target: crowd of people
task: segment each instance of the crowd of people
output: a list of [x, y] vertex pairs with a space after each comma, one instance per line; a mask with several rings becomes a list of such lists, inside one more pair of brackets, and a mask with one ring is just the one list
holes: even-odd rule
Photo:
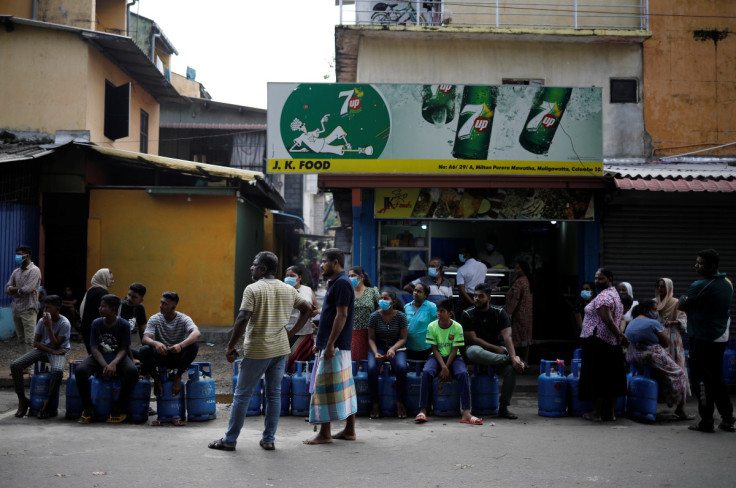
[[[261, 447], [272, 451], [280, 412], [280, 385], [284, 372], [292, 370], [294, 361], [315, 359], [310, 386], [309, 422], [320, 429], [306, 444], [328, 443], [335, 439], [355, 440], [356, 393], [352, 373], [352, 360], [366, 360], [372, 404], [370, 418], [379, 418], [378, 370], [389, 365], [397, 381], [397, 417], [406, 418], [405, 387], [408, 359], [425, 360], [420, 389], [420, 411], [414, 422], [426, 423], [433, 379], [458, 381], [463, 424], [481, 425], [483, 420], [471, 414], [467, 363], [491, 366], [502, 381], [498, 418], [517, 419], [509, 409], [518, 374], [526, 370], [532, 323], [531, 265], [522, 258], [514, 263], [515, 281], [509, 289], [504, 307], [492, 305], [492, 286], [485, 281], [487, 267], [469, 247], [461, 250], [457, 281], [460, 294], [456, 303], [441, 259], [432, 257], [425, 276], [405, 285], [413, 299], [405, 304], [394, 287], [376, 288], [363, 268], [357, 265], [346, 271], [344, 253], [335, 248], [324, 250], [320, 267], [327, 286], [321, 311], [312, 288], [303, 283], [301, 266], [288, 267], [283, 281], [277, 278], [279, 259], [270, 251], [256, 254], [251, 269], [253, 283], [247, 286], [224, 353], [229, 362], [236, 361], [240, 339], [244, 350], [226, 434], [208, 445], [213, 449], [234, 451], [254, 386], [263, 377], [267, 403]], [[721, 414], [720, 430], [734, 431], [733, 410], [722, 379], [721, 364], [729, 329], [733, 285], [719, 269], [719, 253], [707, 249], [697, 254], [696, 270], [701, 276], [679, 300], [673, 296], [673, 282], [667, 278], [658, 278], [653, 298], [637, 302], [629, 282], [615, 286], [613, 273], [604, 267], [595, 272], [595, 283], [584, 282], [577, 311], [582, 349], [580, 399], [592, 402], [594, 408], [583, 417], [592, 421], [615, 420], [614, 401], [626, 393], [627, 362], [650, 367], [660, 386], [661, 398], [673, 407], [676, 419], [692, 419], [684, 410], [686, 398], [692, 393], [698, 398], [700, 421], [689, 428], [705, 432], [714, 432], [714, 407]], [[75, 370], [83, 409], [78, 423], [90, 423], [94, 413], [90, 393], [90, 376], [119, 377], [123, 389], [106, 422], [118, 423], [126, 420], [125, 401], [139, 375], [134, 362], [140, 362], [143, 373], [152, 376], [155, 396], [164, 394], [160, 368], [167, 369], [173, 396], [182, 390], [181, 376], [197, 356], [200, 331], [190, 317], [176, 310], [180, 297], [174, 292], [162, 293], [158, 313], [147, 319], [142, 303], [147, 289], [141, 283], [132, 283], [124, 300], [107, 292], [114, 279], [109, 268], [96, 271], [80, 307], [82, 336], [89, 355]], [[12, 298], [18, 338], [31, 346], [28, 351], [10, 366], [19, 400], [17, 417], [26, 415], [30, 402], [23, 391], [23, 370], [39, 359], [51, 364], [51, 394], [58, 392], [69, 344], [71, 323], [63, 314], [65, 299], [53, 294], [43, 299], [43, 315], [36, 323], [41, 272], [30, 260], [30, 248], [21, 245], [16, 252], [17, 267], [4, 289]], [[686, 331], [689, 339], [691, 376], [687, 376], [682, 335]], [[344, 429], [332, 435], [331, 421], [347, 420]], [[45, 404], [38, 416], [44, 418], [54, 415]], [[141, 350], [131, 348], [136, 332], [140, 338]], [[184, 425], [183, 419], [173, 419], [174, 425]]]

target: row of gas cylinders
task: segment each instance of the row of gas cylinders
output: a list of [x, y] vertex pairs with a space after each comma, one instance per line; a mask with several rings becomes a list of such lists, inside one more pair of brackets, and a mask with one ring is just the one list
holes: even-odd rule
[[[296, 370], [292, 376], [284, 375], [281, 386], [281, 406], [280, 415], [308, 416], [311, 395], [309, 389], [313, 362], [295, 362]], [[497, 413], [499, 408], [499, 390], [498, 379], [491, 368], [480, 368], [476, 366], [470, 380], [471, 410], [474, 415], [487, 415]], [[431, 395], [432, 413], [437, 416], [460, 416], [460, 393], [457, 381], [441, 382], [435, 377]], [[389, 363], [384, 363], [378, 381], [380, 415], [386, 417], [396, 417], [397, 386], [396, 377], [390, 373]], [[367, 360], [353, 361], [353, 375], [357, 398], [357, 416], [368, 416], [373, 409], [367, 372]], [[419, 413], [420, 389], [424, 361], [410, 361], [406, 382], [405, 406], [408, 415], [414, 416]], [[262, 378], [254, 389], [247, 408], [247, 416], [261, 415], [265, 411], [266, 402]], [[239, 370], [239, 359], [234, 367], [233, 392], [235, 392]]]
[[[161, 369], [163, 396], [157, 398], [157, 409], [158, 419], [163, 422], [178, 418], [193, 421], [202, 421], [216, 418], [215, 386], [210, 362], [191, 363], [188, 373], [188, 379], [177, 396], [172, 396], [173, 377], [165, 369]], [[94, 409], [93, 420], [104, 421], [109, 417], [114, 401], [118, 399], [121, 387], [120, 379], [91, 376], [91, 397]], [[145, 422], [149, 417], [150, 398], [152, 385], [150, 379], [140, 376], [128, 399], [127, 406], [128, 418], [135, 422]], [[30, 387], [30, 415], [37, 415], [49, 395], [51, 375], [45, 362], [40, 361], [35, 364]], [[69, 362], [70, 373], [66, 383], [66, 418], [75, 419], [80, 417], [83, 409], [75, 375], [76, 368], [80, 361]], [[58, 409], [59, 397], [57, 393], [49, 404], [54, 412]]]
[[[565, 366], [564, 361], [558, 360], [553, 361], [541, 360], [540, 371], [538, 386], [538, 415], [547, 417], [580, 416], [593, 410], [593, 403], [579, 399], [579, 388], [581, 360], [577, 349], [571, 365], [571, 374], [565, 376], [564, 371]], [[619, 397], [614, 406], [614, 411], [617, 416], [626, 414], [631, 418], [646, 421], [654, 421], [657, 413], [658, 385], [656, 381], [650, 378], [650, 370], [648, 366], [640, 368], [632, 364], [630, 372], [627, 376], [627, 395]]]

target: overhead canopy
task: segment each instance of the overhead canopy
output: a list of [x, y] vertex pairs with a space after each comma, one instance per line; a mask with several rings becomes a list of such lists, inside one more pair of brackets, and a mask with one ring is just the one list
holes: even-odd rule
[[615, 186], [622, 190], [639, 190], [673, 192], [736, 192], [736, 168], [725, 162], [675, 163], [664, 162], [629, 165], [606, 165], [603, 172], [614, 177]]
[[258, 172], [223, 166], [194, 162], [172, 158], [141, 153], [109, 148], [87, 144], [78, 144], [93, 151], [109, 157], [148, 167], [154, 166], [159, 168], [175, 170], [180, 173], [201, 177], [210, 177], [230, 179], [238, 179], [242, 181], [246, 181], [263, 180], [263, 174]]

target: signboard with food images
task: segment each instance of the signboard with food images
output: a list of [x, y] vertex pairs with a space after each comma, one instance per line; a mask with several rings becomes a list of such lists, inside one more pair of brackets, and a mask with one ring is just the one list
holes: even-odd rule
[[514, 85], [394, 84], [322, 84], [270, 83], [268, 87], [267, 152], [268, 173], [366, 174], [450, 174], [479, 175], [493, 174], [586, 176], [602, 174], [602, 89], [594, 87], [547, 87]]
[[457, 219], [490, 220], [590, 221], [594, 219], [594, 207], [593, 190], [586, 189], [530, 188], [496, 189], [407, 188], [377, 188], [375, 192], [375, 219]]

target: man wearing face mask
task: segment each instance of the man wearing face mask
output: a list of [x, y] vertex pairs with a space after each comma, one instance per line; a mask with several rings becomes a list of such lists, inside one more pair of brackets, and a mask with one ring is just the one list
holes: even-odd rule
[[14, 263], [18, 266], [13, 272], [5, 287], [5, 293], [13, 297], [11, 305], [16, 333], [19, 343], [24, 345], [24, 353], [33, 350], [34, 334], [39, 304], [38, 295], [41, 282], [41, 274], [39, 269], [31, 260], [31, 247], [26, 245], [17, 246]]
[[498, 238], [494, 233], [488, 236], [485, 250], [479, 253], [478, 259], [484, 263], [490, 268], [498, 266], [505, 267], [505, 257], [497, 250]]
[[455, 317], [462, 317], [462, 312], [473, 305], [473, 298], [469, 292], [473, 292], [477, 285], [485, 282], [487, 270], [487, 266], [483, 263], [474, 259], [476, 255], [474, 248], [467, 246], [462, 248], [458, 257], [460, 262], [464, 264], [458, 269], [456, 283], [459, 291], [459, 295], [455, 311]]
[[432, 303], [436, 303], [440, 300], [446, 298], [452, 298], [452, 286], [449, 280], [446, 279], [443, 274], [444, 262], [438, 257], [433, 257], [429, 263], [427, 276], [420, 277], [405, 286], [403, 290], [413, 294], [414, 288], [417, 284], [422, 283], [427, 289], [429, 293], [428, 298]]

